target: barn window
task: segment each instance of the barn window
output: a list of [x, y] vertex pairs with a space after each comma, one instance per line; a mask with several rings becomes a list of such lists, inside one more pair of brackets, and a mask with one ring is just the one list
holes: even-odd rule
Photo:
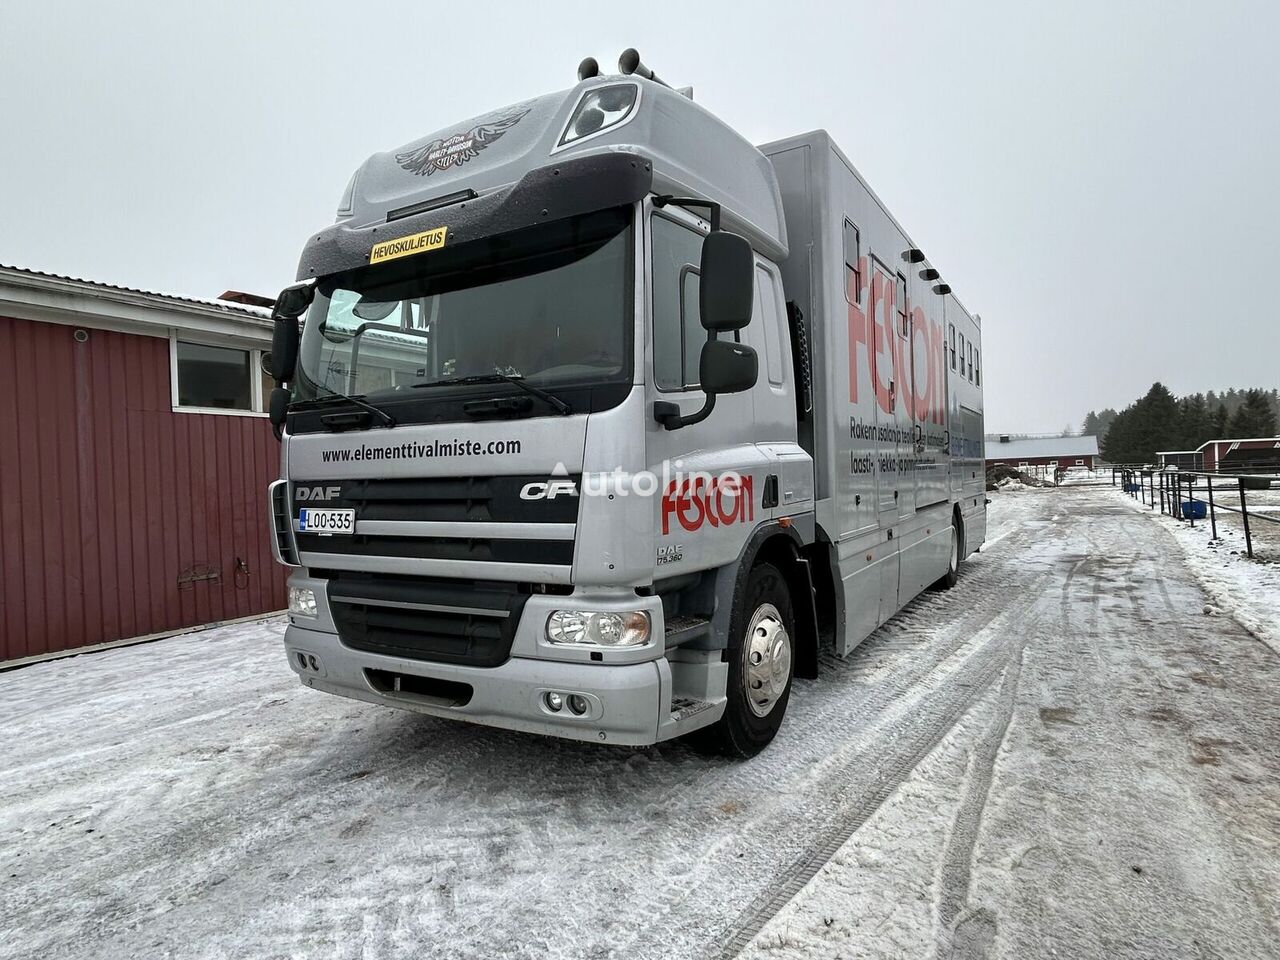
[[172, 342], [172, 400], [175, 409], [221, 413], [261, 414], [270, 389], [275, 385], [260, 370], [262, 350], [252, 348], [202, 343], [174, 338]]
[[844, 257], [846, 269], [845, 279], [846, 283], [845, 287], [846, 299], [855, 305], [861, 303], [862, 283], [862, 272], [860, 266], [861, 259], [860, 252], [860, 234], [857, 227], [847, 218], [844, 222], [843, 233]]

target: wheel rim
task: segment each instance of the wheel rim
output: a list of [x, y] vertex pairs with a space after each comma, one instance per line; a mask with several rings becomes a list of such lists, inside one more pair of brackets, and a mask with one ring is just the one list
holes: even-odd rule
[[954, 525], [951, 530], [950, 567], [951, 572], [955, 572], [958, 568], [959, 556], [959, 538], [957, 529]]
[[790, 637], [779, 612], [773, 604], [762, 604], [756, 611], [749, 623], [744, 645], [743, 676], [747, 703], [756, 716], [765, 717], [772, 711], [786, 689], [790, 673], [792, 653]]

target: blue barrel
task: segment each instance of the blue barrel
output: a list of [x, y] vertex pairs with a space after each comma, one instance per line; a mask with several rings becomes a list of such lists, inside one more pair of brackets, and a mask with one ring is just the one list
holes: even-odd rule
[[1181, 505], [1181, 511], [1183, 519], [1194, 520], [1203, 520], [1207, 515], [1207, 504], [1201, 501], [1184, 501]]

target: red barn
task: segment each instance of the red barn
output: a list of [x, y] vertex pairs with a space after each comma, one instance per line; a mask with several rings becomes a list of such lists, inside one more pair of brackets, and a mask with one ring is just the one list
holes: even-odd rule
[[1094, 470], [1099, 453], [1097, 439], [1093, 436], [1046, 436], [1022, 437], [1007, 435], [998, 435], [985, 438], [985, 456], [987, 469], [1002, 464], [1029, 474], [1051, 477], [1057, 469], [1083, 469]]
[[279, 449], [263, 410], [270, 384], [260, 371], [260, 353], [270, 345], [270, 323], [265, 309], [171, 296], [4, 266], [0, 268], [0, 404], [0, 590], [0, 663], [10, 663], [279, 610], [285, 606], [284, 571], [272, 561], [265, 495], [267, 484], [279, 474]]
[[1162, 451], [1157, 454], [1161, 466], [1175, 466], [1181, 469], [1228, 473], [1243, 473], [1265, 471], [1275, 472], [1280, 466], [1280, 437], [1212, 440], [1191, 451]]

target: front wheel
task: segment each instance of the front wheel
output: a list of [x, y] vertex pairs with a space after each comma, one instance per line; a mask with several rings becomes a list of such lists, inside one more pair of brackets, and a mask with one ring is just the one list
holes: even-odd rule
[[790, 696], [794, 664], [794, 619], [791, 600], [784, 577], [777, 568], [769, 564], [760, 564], [750, 572], [742, 599], [732, 618], [726, 712], [718, 723], [692, 735], [695, 746], [726, 755], [741, 758], [753, 757], [773, 739], [782, 722]]

